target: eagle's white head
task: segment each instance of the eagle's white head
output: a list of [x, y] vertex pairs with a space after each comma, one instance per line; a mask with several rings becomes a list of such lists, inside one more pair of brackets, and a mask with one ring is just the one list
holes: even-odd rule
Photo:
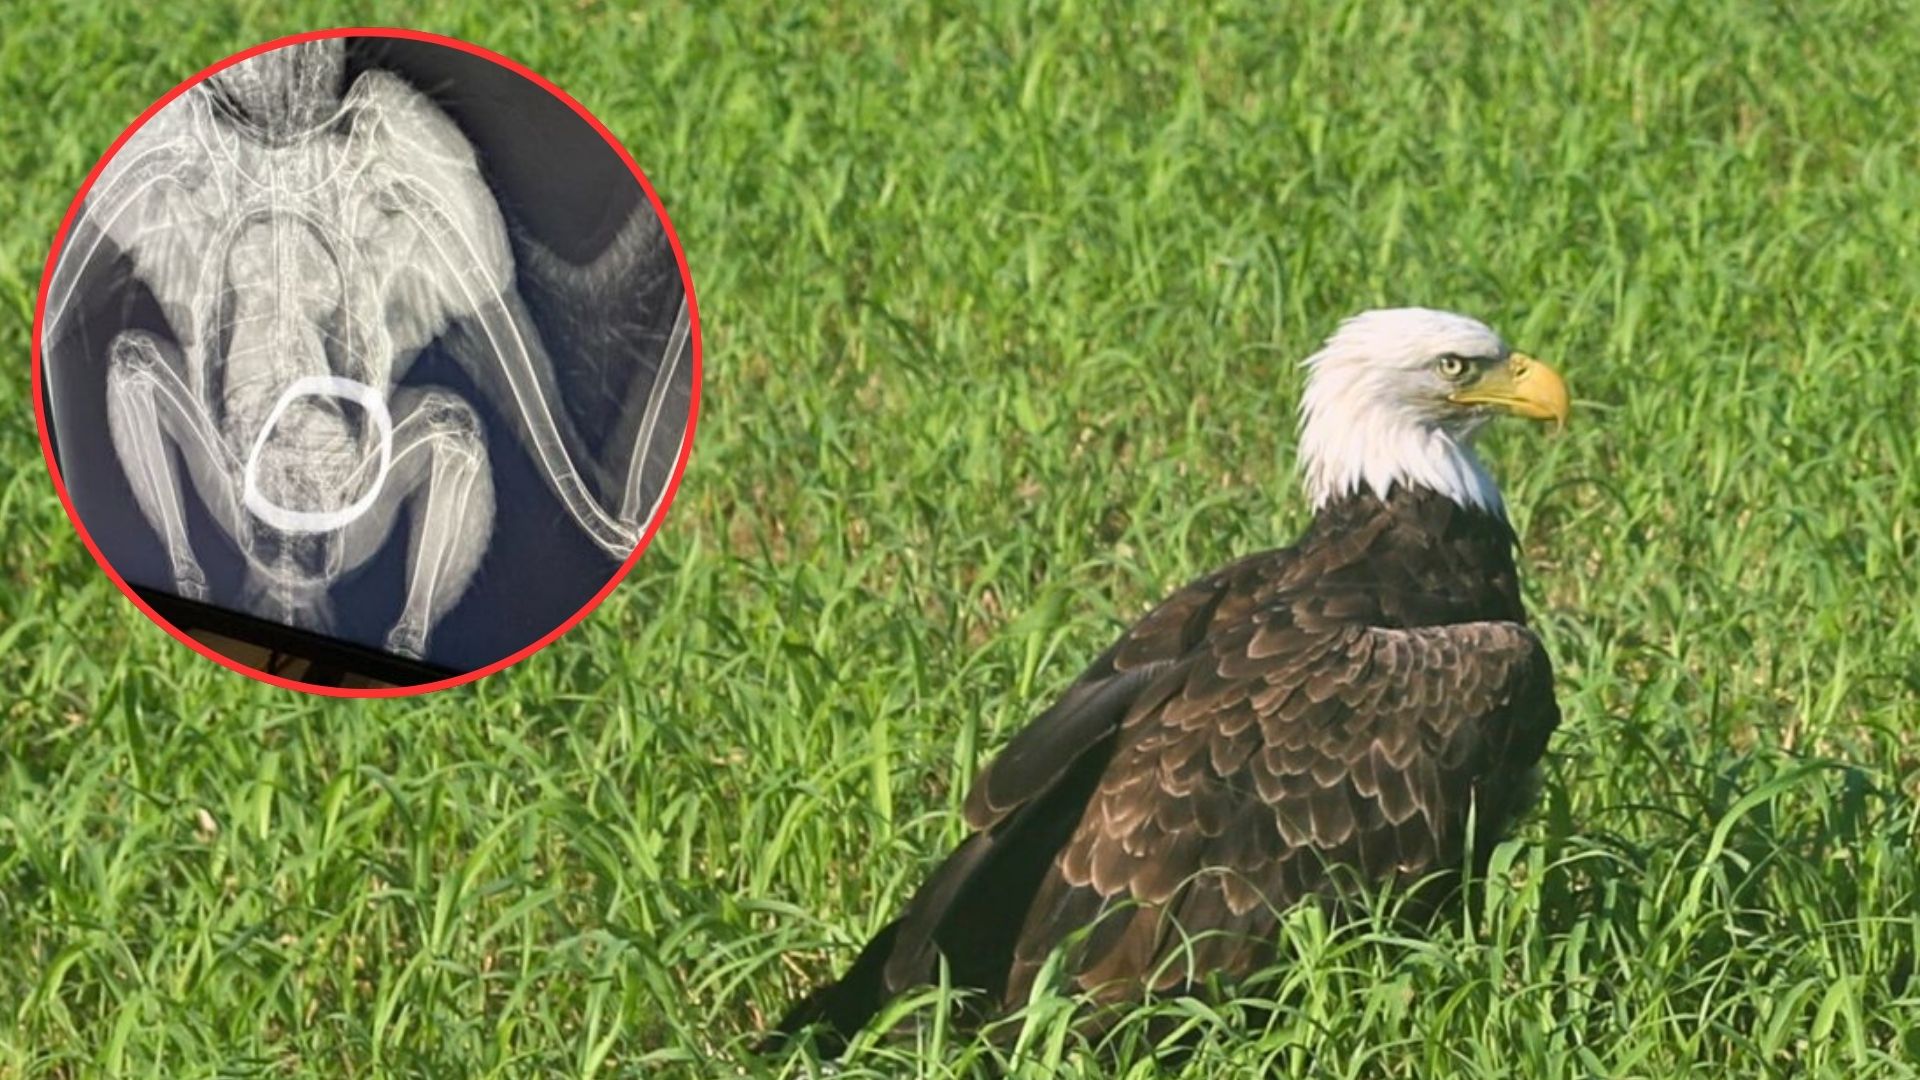
[[1301, 406], [1299, 460], [1308, 495], [1316, 511], [1335, 498], [1365, 489], [1384, 499], [1395, 484], [1426, 487], [1464, 505], [1504, 514], [1498, 488], [1471, 449], [1475, 433], [1493, 416], [1503, 413], [1564, 424], [1569, 410], [1568, 391], [1559, 375], [1543, 363], [1513, 351], [1485, 324], [1461, 315], [1421, 307], [1368, 311], [1345, 321], [1319, 351], [1303, 363], [1310, 371]]

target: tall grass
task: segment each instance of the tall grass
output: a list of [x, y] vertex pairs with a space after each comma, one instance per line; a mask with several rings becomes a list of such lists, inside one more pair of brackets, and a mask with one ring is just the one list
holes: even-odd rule
[[[1305, 519], [1290, 463], [1298, 360], [1346, 313], [1415, 302], [1474, 312], [1567, 373], [1578, 403], [1568, 432], [1495, 431], [1486, 448], [1523, 534], [1528, 599], [1556, 659], [1564, 710], [1543, 805], [1507, 849], [1487, 893], [1430, 934], [1290, 919], [1280, 966], [1236, 1003], [1161, 1002], [1097, 1054], [1075, 1046], [1064, 1001], [1043, 994], [997, 1048], [928, 1020], [909, 1041], [864, 1047], [842, 1074], [1496, 1076], [1914, 1075], [1920, 1056], [1920, 820], [1920, 93], [1920, 15], [1908, 5], [1607, 4], [951, 5], [938, 12], [753, 5], [454, 5], [419, 13], [305, 3], [171, 10], [26, 0], [0, 36], [0, 335], [19, 364], [0, 389], [0, 572], [0, 1075], [807, 1075], [814, 1065], [747, 1054], [757, 1029], [882, 924], [962, 831], [957, 811], [972, 771], [1148, 602], [1203, 568], [1289, 540]], [[665, 528], [626, 586], [567, 639], [499, 677], [423, 700], [345, 705], [253, 686], [176, 646], [110, 589], [63, 520], [30, 431], [25, 355], [40, 262], [66, 201], [100, 150], [158, 93], [213, 59], [279, 33], [344, 22], [405, 23], [466, 37], [528, 63], [580, 98], [629, 144], [663, 197], [692, 263], [706, 335], [706, 408], [690, 470]], [[1186, 1057], [1155, 1060], [1141, 1033], [1172, 1016], [1191, 1029]]]

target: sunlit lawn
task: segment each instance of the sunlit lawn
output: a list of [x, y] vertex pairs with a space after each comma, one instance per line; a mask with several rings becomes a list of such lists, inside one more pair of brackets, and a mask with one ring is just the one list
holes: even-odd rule
[[[957, 810], [974, 769], [1150, 600], [1228, 557], [1287, 542], [1305, 519], [1290, 463], [1298, 361], [1347, 313], [1415, 302], [1474, 312], [1568, 374], [1578, 411], [1564, 436], [1501, 430], [1487, 448], [1523, 536], [1528, 598], [1556, 659], [1565, 714], [1545, 794], [1485, 899], [1427, 935], [1294, 920], [1278, 971], [1248, 990], [1267, 1010], [1166, 1002], [1196, 1033], [1190, 1057], [1154, 1065], [1131, 1026], [1099, 1055], [1076, 1048], [1063, 999], [1037, 1001], [1012, 1056], [938, 1026], [857, 1051], [843, 1075], [1107, 1075], [1545, 1076], [1912, 1075], [1920, 1058], [1920, 816], [1920, 14], [1901, 6], [1733, 3], [1239, 6], [1174, 15], [1171, 4], [882, 15], [861, 4], [804, 16], [785, 6], [463, 5], [457, 14], [241, 3], [220, 14], [30, 0], [0, 34], [0, 334], [16, 368], [0, 388], [0, 768], [0, 1076], [809, 1074], [813, 1064], [751, 1057], [754, 1034], [803, 988], [839, 969], [962, 833]], [[282, 32], [347, 23], [404, 23], [463, 36], [530, 64], [582, 100], [629, 145], [661, 194], [692, 264], [705, 330], [705, 406], [692, 465], [663, 531], [624, 588], [565, 640], [505, 674], [418, 701], [347, 704], [254, 686], [177, 646], [115, 593], [75, 539], [40, 462], [27, 393], [28, 325], [49, 236], [93, 159], [152, 98], [211, 60]]]

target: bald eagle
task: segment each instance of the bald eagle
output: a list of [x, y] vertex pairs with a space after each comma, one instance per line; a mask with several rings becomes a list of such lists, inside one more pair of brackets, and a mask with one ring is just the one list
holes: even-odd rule
[[1471, 448], [1477, 431], [1498, 414], [1565, 423], [1570, 403], [1563, 379], [1471, 317], [1425, 309], [1374, 310], [1347, 320], [1307, 361], [1297, 454], [1314, 520], [1294, 547], [1251, 555], [1191, 582], [1134, 624], [980, 773], [964, 806], [971, 833], [837, 980], [806, 995], [779, 1024], [775, 1042], [805, 1030], [832, 1054], [898, 993], [937, 981], [943, 958], [952, 986], [974, 990], [986, 1016], [1024, 1004], [1048, 955], [1064, 946], [1061, 971], [1070, 988], [1108, 1006], [1242, 976], [1273, 960], [1280, 913], [1309, 898], [1335, 906], [1346, 881], [1408, 886], [1458, 873], [1470, 850], [1480, 863], [1531, 797], [1537, 764], [1559, 719], [1547, 652], [1526, 623], [1513, 556], [1514, 538], [1496, 485]]

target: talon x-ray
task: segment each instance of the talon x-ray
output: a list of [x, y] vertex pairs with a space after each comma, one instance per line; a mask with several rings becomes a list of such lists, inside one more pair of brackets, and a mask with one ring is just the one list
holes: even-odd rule
[[76, 511], [108, 561], [129, 582], [461, 671], [485, 666], [537, 640], [580, 610], [627, 558], [658, 511], [687, 431], [694, 373], [688, 296], [664, 226], [620, 156], [572, 108], [520, 74], [449, 46], [367, 36], [306, 42], [259, 54], [196, 84], [151, 117], [102, 169], [70, 231], [51, 280], [41, 337], [56, 453]]

